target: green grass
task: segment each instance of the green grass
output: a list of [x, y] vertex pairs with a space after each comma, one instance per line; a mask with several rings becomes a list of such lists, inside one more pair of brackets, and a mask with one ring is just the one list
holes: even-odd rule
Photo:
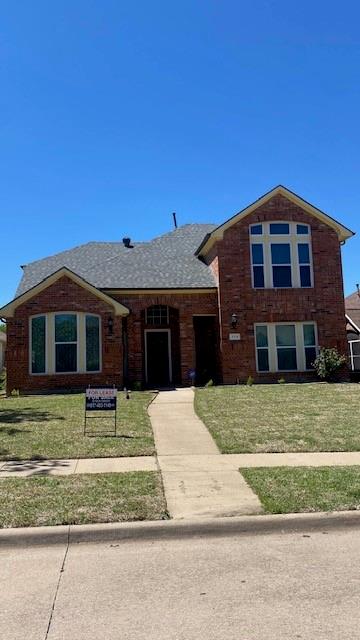
[[360, 450], [359, 408], [360, 400], [360, 386], [356, 384], [331, 384], [310, 383], [306, 384], [265, 385], [217, 387], [196, 390], [195, 409], [210, 431], [223, 453], [311, 451], [347, 451]]
[[360, 466], [350, 467], [324, 467], [318, 468], [298, 467], [255, 468], [239, 469], [250, 486], [257, 494], [266, 512], [275, 514], [284, 513], [354, 510], [360, 509]]
[[[123, 394], [118, 394], [118, 406], [117, 413], [118, 419], [117, 438], [102, 436], [92, 437], [83, 435], [84, 410], [84, 394], [70, 395], [32, 396], [0, 399], [0, 459], [24, 459], [94, 457], [115, 457], [141, 455], [152, 455], [154, 451], [154, 443], [150, 420], [147, 413], [147, 407], [154, 394], [143, 392], [132, 392], [130, 400], [126, 400]], [[91, 424], [90, 429], [99, 431], [104, 429], [107, 425], [95, 419]], [[110, 419], [107, 424], [111, 424]]]
[[34, 477], [26, 479], [6, 478], [0, 480], [0, 528], [108, 522], [116, 522], [140, 520], [158, 520], [167, 518], [166, 507], [163, 494], [160, 474], [155, 472], [131, 472], [121, 473], [78, 475], [62, 477]]

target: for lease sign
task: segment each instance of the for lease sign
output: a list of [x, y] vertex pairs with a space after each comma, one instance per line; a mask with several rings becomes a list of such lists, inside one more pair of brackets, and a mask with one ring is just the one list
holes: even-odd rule
[[113, 388], [87, 388], [86, 391], [86, 411], [97, 410], [115, 410], [116, 408], [117, 389]]

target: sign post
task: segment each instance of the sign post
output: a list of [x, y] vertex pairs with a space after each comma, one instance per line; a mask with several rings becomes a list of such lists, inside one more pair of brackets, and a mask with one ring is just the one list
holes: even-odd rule
[[84, 435], [90, 435], [87, 429], [87, 421], [91, 419], [104, 419], [105, 417], [102, 413], [97, 415], [88, 415], [89, 412], [106, 412], [111, 411], [112, 415], [108, 417], [113, 420], [114, 427], [112, 432], [116, 437], [117, 421], [117, 390], [115, 387], [109, 388], [95, 388], [87, 387], [85, 395], [85, 405], [84, 428]]

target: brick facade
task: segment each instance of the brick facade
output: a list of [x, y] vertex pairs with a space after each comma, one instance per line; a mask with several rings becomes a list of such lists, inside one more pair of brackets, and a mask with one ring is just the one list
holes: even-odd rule
[[[258, 380], [278, 379], [282, 374], [257, 373], [254, 342], [254, 323], [315, 321], [317, 325], [319, 346], [335, 347], [342, 353], [347, 353], [345, 326], [345, 315], [340, 247], [337, 235], [330, 227], [280, 195], [273, 198], [224, 232], [224, 238], [216, 244], [219, 262], [219, 300], [221, 324], [221, 348], [223, 368], [223, 382], [228, 383], [235, 383], [237, 379], [244, 382], [250, 374]], [[249, 225], [270, 220], [282, 220], [310, 224], [314, 272], [314, 287], [303, 289], [252, 289], [249, 232]], [[236, 313], [238, 317], [237, 331], [241, 333], [241, 341], [230, 343], [228, 338], [231, 314]], [[304, 379], [313, 377], [312, 373], [299, 373], [284, 373], [285, 379]]]
[[[121, 385], [123, 377], [122, 326], [122, 317], [113, 317], [113, 307], [103, 302], [67, 277], [62, 278], [16, 309], [15, 316], [7, 321], [8, 350], [7, 365], [7, 390], [19, 389], [21, 391], [38, 391], [62, 389], [82, 389], [89, 385], [100, 384]], [[102, 373], [66, 374], [47, 375], [43, 374], [33, 375], [29, 373], [30, 360], [29, 351], [29, 340], [30, 316], [54, 311], [85, 312], [97, 314], [101, 317], [102, 367]], [[107, 328], [109, 317], [113, 318], [113, 330], [110, 336]]]
[[[204, 258], [218, 280], [218, 288], [207, 292], [155, 294], [145, 292], [111, 295], [131, 311], [127, 317], [114, 316], [114, 308], [67, 277], [62, 278], [17, 308], [13, 318], [9, 318], [7, 328], [7, 376], [8, 390], [35, 391], [84, 388], [89, 384], [115, 384], [120, 389], [124, 383], [145, 383], [145, 353], [144, 334], [146, 326], [145, 309], [153, 305], [165, 305], [170, 307], [171, 348], [173, 363], [173, 380], [175, 384], [190, 384], [189, 371], [196, 366], [193, 319], [194, 315], [215, 315], [219, 340], [217, 355], [219, 378], [230, 384], [245, 381], [250, 374], [258, 381], [276, 381], [282, 374], [256, 373], [254, 323], [315, 321], [317, 325], [319, 346], [337, 347], [341, 353], [347, 353], [340, 245], [338, 236], [332, 228], [281, 195], [276, 195], [243, 219], [229, 227]], [[81, 374], [31, 375], [29, 371], [29, 318], [33, 315], [56, 311], [74, 311], [98, 314], [101, 318], [102, 352], [102, 372]], [[249, 232], [249, 224], [272, 220], [293, 221], [310, 225], [315, 287], [303, 289], [252, 289]], [[242, 336], [239, 342], [230, 342], [231, 315], [237, 313], [238, 322], [235, 330]], [[286, 380], [311, 379], [314, 373], [284, 373]], [[109, 317], [113, 322], [113, 330], [109, 331]]]

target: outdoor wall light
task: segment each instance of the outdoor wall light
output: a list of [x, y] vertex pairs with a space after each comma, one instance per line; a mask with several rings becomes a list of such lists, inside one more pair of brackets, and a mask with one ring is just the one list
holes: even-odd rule
[[234, 330], [236, 328], [238, 319], [236, 313], [233, 313], [231, 316], [231, 326]]
[[108, 329], [108, 334], [111, 335], [113, 334], [113, 328], [114, 322], [112, 317], [110, 316], [108, 319], [107, 325]]

